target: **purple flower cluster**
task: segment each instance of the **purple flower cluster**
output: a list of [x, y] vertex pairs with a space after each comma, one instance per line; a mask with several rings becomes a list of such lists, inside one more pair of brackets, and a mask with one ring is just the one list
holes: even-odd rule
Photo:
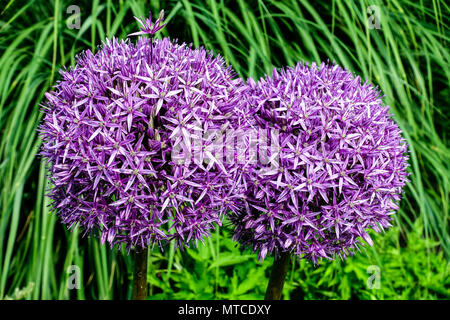
[[[335, 64], [308, 65], [300, 63], [294, 68], [286, 68], [256, 82], [249, 78], [247, 84], [236, 78], [231, 67], [227, 67], [223, 59], [203, 49], [195, 49], [168, 39], [154, 40], [154, 34], [165, 26], [163, 11], [156, 21], [138, 19], [142, 30], [131, 35], [149, 34], [150, 38], [139, 38], [135, 44], [127, 40], [107, 40], [95, 54], [88, 50], [77, 56], [76, 67], [61, 71], [62, 78], [47, 96], [43, 105], [44, 119], [39, 129], [43, 142], [41, 154], [49, 163], [49, 178], [54, 186], [48, 191], [54, 208], [67, 227], [80, 226], [87, 234], [98, 230], [103, 243], [126, 244], [127, 248], [151, 246], [173, 240], [181, 247], [208, 236], [215, 223], [220, 225], [224, 214], [228, 212], [235, 227], [234, 238], [257, 251], [261, 260], [271, 253], [289, 252], [316, 263], [322, 258], [346, 257], [361, 245], [360, 237], [372, 245], [367, 229], [380, 231], [391, 226], [389, 217], [396, 211], [407, 176], [407, 146], [376, 88]], [[261, 140], [270, 141], [270, 148]]]
[[[39, 129], [43, 142], [41, 154], [48, 160], [52, 187], [48, 194], [58, 215], [69, 228], [78, 225], [87, 233], [98, 230], [102, 241], [112, 244], [125, 243], [128, 248], [150, 246], [174, 239], [181, 247], [208, 235], [215, 223], [220, 224], [224, 212], [236, 210], [236, 199], [230, 194], [235, 182], [232, 164], [202, 163], [172, 158], [173, 151], [182, 144], [189, 145], [191, 137], [201, 137], [206, 130], [218, 130], [236, 125], [234, 111], [241, 102], [242, 79], [235, 79], [231, 67], [227, 67], [223, 59], [203, 49], [194, 49], [184, 44], [180, 45], [166, 38], [159, 40], [139, 38], [135, 44], [129, 41], [107, 40], [95, 54], [88, 50], [77, 56], [76, 67], [61, 71], [61, 79], [51, 92], [47, 93], [43, 107], [44, 119]], [[153, 25], [147, 21], [143, 33], [152, 33], [162, 25], [159, 20]]]
[[389, 107], [383, 104], [378, 90], [366, 82], [362, 84], [360, 78], [334, 64], [308, 65], [299, 63], [293, 68], [286, 68], [256, 82], [248, 80], [247, 107], [242, 110], [251, 125], [279, 133], [276, 151], [268, 155], [271, 160], [270, 167], [249, 163], [244, 166], [240, 179], [240, 184], [245, 195], [245, 209], [230, 217], [236, 228], [234, 238], [258, 252], [260, 259], [264, 259], [268, 253], [290, 252], [315, 263], [322, 258], [332, 259], [337, 256], [344, 258], [361, 244], [359, 236], [372, 245], [367, 229], [372, 229], [378, 232], [390, 226], [390, 217], [396, 210], [407, 175], [407, 147], [399, 129], [388, 112]]

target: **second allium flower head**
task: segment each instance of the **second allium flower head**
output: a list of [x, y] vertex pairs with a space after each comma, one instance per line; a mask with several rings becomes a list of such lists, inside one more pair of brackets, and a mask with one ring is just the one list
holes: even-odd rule
[[308, 65], [300, 63], [293, 68], [286, 68], [262, 79], [256, 84], [251, 78], [248, 83], [247, 106], [243, 111], [251, 125], [279, 133], [275, 142], [276, 147], [269, 156], [271, 160], [270, 168], [249, 163], [244, 166], [240, 179], [247, 209], [231, 216], [236, 228], [234, 237], [245, 245], [252, 247], [263, 260], [268, 253], [290, 252], [316, 263], [322, 258], [344, 257], [358, 247], [360, 237], [372, 245], [368, 229], [379, 231], [390, 226], [390, 216], [398, 210], [397, 204], [406, 181], [407, 147], [399, 129], [389, 113], [389, 107], [383, 104], [378, 90], [366, 82], [362, 84], [360, 78], [334, 64]]
[[[88, 233], [93, 230], [100, 230], [102, 242], [125, 243], [128, 248], [159, 244], [174, 238], [179, 246], [187, 245], [193, 240], [203, 239], [220, 219], [223, 213], [236, 208], [229, 191], [234, 184], [231, 167], [179, 162], [171, 157], [173, 149], [182, 143], [189, 144], [189, 136], [202, 136], [205, 129], [219, 129], [225, 126], [233, 127], [236, 123], [233, 111], [240, 102], [241, 80], [235, 78], [232, 69], [226, 66], [224, 60], [201, 48], [197, 49], [167, 39], [157, 40], [140, 37], [135, 45], [129, 41], [107, 40], [97, 53], [86, 51], [79, 55], [75, 67], [61, 72], [62, 80], [55, 86], [54, 91], [46, 94], [47, 99], [43, 110], [45, 115], [40, 130], [43, 141], [42, 154], [50, 164], [50, 179], [54, 186], [49, 195], [53, 200], [53, 205], [63, 222], [70, 227], [78, 224]], [[161, 17], [154, 23], [141, 21], [142, 31], [135, 34], [153, 34], [163, 26]]]

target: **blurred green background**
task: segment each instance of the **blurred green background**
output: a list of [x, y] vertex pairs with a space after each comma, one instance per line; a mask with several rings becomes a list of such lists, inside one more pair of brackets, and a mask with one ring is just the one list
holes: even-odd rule
[[[380, 87], [410, 146], [411, 182], [407, 184], [399, 213], [395, 216], [394, 227], [384, 234], [372, 234], [375, 244], [345, 261], [324, 262], [317, 268], [304, 261], [292, 261], [284, 291], [284, 299], [450, 299], [449, 267], [450, 245], [448, 233], [449, 179], [450, 152], [448, 143], [449, 113], [449, 3], [445, 1], [377, 1], [264, 1], [224, 0], [188, 1], [98, 1], [38, 1], [0, 0], [0, 299], [127, 299], [131, 297], [132, 256], [119, 250], [100, 245], [99, 239], [82, 237], [81, 232], [68, 232], [49, 209], [44, 193], [48, 186], [44, 164], [37, 156], [40, 143], [36, 130], [42, 115], [39, 110], [43, 95], [57, 80], [59, 67], [73, 65], [75, 55], [85, 49], [95, 50], [105, 37], [124, 37], [139, 28], [132, 16], [147, 16], [150, 10], [155, 17], [164, 8], [168, 25], [158, 36], [169, 36], [198, 46], [202, 45], [225, 57], [240, 76], [257, 78], [277, 67], [294, 64], [301, 59], [309, 62], [334, 61]], [[149, 299], [263, 299], [273, 257], [258, 263], [255, 255], [231, 241], [230, 224], [226, 223], [199, 247], [180, 251], [169, 245], [162, 251], [156, 248], [149, 254]], [[67, 283], [70, 265], [79, 266], [81, 274], [81, 289], [69, 291]], [[80, 7], [80, 29], [70, 29], [69, 25], [75, 22], [67, 11], [70, 4]], [[374, 270], [379, 270], [379, 288], [370, 286]]]

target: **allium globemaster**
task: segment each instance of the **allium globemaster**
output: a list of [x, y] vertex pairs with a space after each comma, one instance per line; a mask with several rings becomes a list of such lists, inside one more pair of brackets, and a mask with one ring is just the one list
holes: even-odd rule
[[264, 259], [268, 253], [289, 253], [316, 263], [323, 258], [332, 259], [337, 256], [344, 258], [360, 246], [362, 238], [372, 246], [372, 241], [367, 231], [372, 229], [378, 232], [391, 226], [391, 215], [396, 212], [407, 174], [407, 147], [399, 129], [377, 89], [335, 64], [307, 65], [299, 62], [295, 67], [273, 72], [272, 76], [267, 76], [256, 83], [251, 78], [248, 82], [247, 106], [241, 111], [251, 125], [263, 128], [269, 132], [278, 131], [275, 154], [268, 155], [272, 160], [269, 168], [260, 164], [246, 163], [239, 182], [246, 197], [246, 209], [230, 216], [236, 228], [234, 238], [257, 251], [260, 259]]
[[46, 93], [47, 100], [43, 103], [44, 118], [39, 129], [43, 142], [41, 154], [49, 163], [49, 178], [53, 185], [49, 192], [55, 210], [62, 221], [70, 228], [78, 225], [87, 233], [98, 231], [102, 241], [112, 244], [125, 243], [128, 248], [162, 244], [173, 239], [180, 247], [207, 236], [216, 223], [220, 224], [223, 212], [236, 210], [236, 197], [230, 194], [234, 183], [232, 164], [217, 165], [173, 159], [174, 150], [183, 144], [189, 146], [192, 136], [201, 140], [205, 131], [237, 126], [233, 110], [240, 104], [241, 82], [223, 59], [202, 48], [195, 49], [168, 39], [153, 39], [154, 33], [163, 27], [163, 15], [154, 23], [138, 19], [142, 26], [141, 31], [133, 35], [149, 34], [151, 38], [139, 37], [135, 44], [129, 40], [108, 40], [94, 53], [88, 50], [77, 55], [75, 68], [61, 70], [61, 79], [51, 92]]

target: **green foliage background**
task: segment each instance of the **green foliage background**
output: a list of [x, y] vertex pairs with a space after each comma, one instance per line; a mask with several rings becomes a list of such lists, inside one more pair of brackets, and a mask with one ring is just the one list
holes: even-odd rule
[[[450, 245], [448, 233], [449, 179], [450, 152], [448, 142], [449, 112], [449, 3], [441, 0], [401, 1], [397, 0], [267, 1], [258, 0], [156, 1], [130, 0], [124, 1], [39, 1], [1, 0], [0, 12], [0, 299], [128, 299], [131, 295], [132, 257], [125, 252], [100, 245], [97, 238], [83, 238], [79, 231], [68, 232], [50, 211], [44, 193], [48, 186], [44, 163], [36, 156], [41, 143], [35, 130], [41, 118], [39, 106], [44, 94], [58, 78], [59, 67], [73, 65], [74, 55], [85, 49], [94, 49], [106, 37], [124, 37], [138, 28], [133, 16], [146, 16], [150, 9], [155, 16], [164, 7], [168, 23], [162, 34], [211, 49], [232, 64], [240, 76], [257, 78], [280, 66], [293, 65], [298, 61], [317, 62], [329, 59], [379, 85], [410, 146], [411, 181], [408, 185], [393, 227], [385, 234], [372, 234], [375, 244], [345, 261], [324, 262], [316, 268], [304, 261], [293, 261], [284, 291], [284, 299], [449, 299], [449, 267]], [[170, 245], [163, 251], [155, 248], [149, 256], [149, 299], [262, 299], [273, 258], [259, 263], [251, 252], [243, 250], [231, 240], [227, 223], [197, 248], [177, 251]], [[68, 269], [72, 264], [80, 267], [82, 277], [80, 290], [67, 290]], [[81, 8], [81, 28], [72, 30], [67, 27], [69, 15], [65, 10], [73, 4]], [[369, 29], [367, 7], [377, 4], [380, 14], [380, 29]], [[380, 268], [380, 289], [370, 289], [367, 284], [372, 264]]]

